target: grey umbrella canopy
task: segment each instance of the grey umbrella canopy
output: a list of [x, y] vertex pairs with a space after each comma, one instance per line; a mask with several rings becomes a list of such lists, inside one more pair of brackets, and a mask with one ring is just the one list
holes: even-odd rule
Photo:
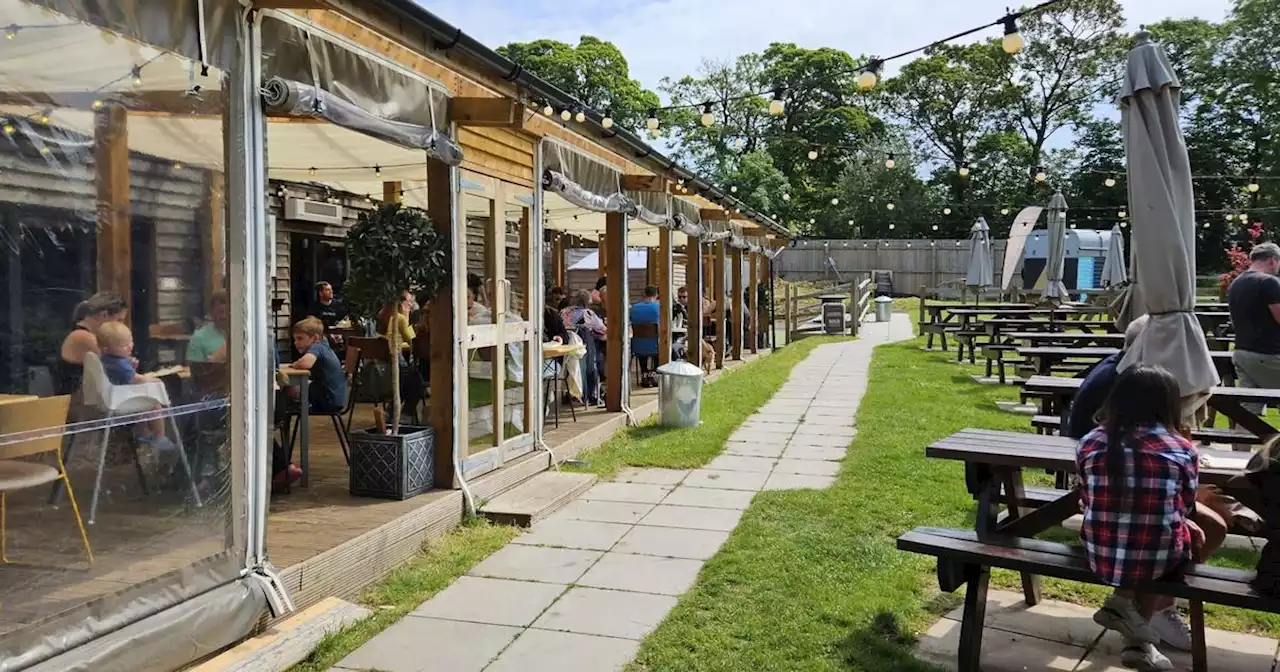
[[1110, 239], [1105, 258], [1102, 273], [1101, 282], [1104, 287], [1112, 287], [1121, 285], [1127, 281], [1128, 277], [1124, 249], [1123, 237], [1120, 226], [1116, 224], [1111, 231]]
[[1057, 303], [1065, 301], [1067, 297], [1067, 291], [1062, 281], [1066, 248], [1066, 213], [1067, 207], [1065, 199], [1060, 191], [1054, 194], [1048, 205], [1047, 226], [1048, 250], [1045, 287], [1042, 293], [1042, 300]]
[[1119, 97], [1128, 171], [1128, 193], [1132, 224], [1133, 284], [1123, 299], [1118, 321], [1122, 328], [1142, 313], [1151, 316], [1145, 330], [1127, 351], [1118, 369], [1122, 371], [1139, 364], [1160, 365], [1177, 377], [1186, 415], [1199, 408], [1219, 379], [1194, 309], [1195, 287], [1195, 237], [1193, 189], [1188, 154], [1179, 121], [1179, 83], [1162, 48], [1152, 42], [1144, 30], [1136, 35]]
[[993, 267], [992, 254], [992, 246], [989, 227], [984, 218], [979, 217], [972, 226], [970, 240], [970, 254], [965, 285], [973, 289], [975, 296], [980, 297], [986, 288], [992, 286]]

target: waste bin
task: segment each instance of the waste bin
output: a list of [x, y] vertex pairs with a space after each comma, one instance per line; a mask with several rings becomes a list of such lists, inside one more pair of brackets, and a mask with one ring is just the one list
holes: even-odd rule
[[875, 314], [877, 322], [887, 322], [891, 320], [892, 308], [892, 298], [887, 296], [877, 296], [875, 299]]
[[659, 422], [662, 427], [697, 427], [700, 421], [700, 405], [703, 380], [703, 370], [689, 362], [677, 361], [662, 366], [657, 369], [659, 376]]

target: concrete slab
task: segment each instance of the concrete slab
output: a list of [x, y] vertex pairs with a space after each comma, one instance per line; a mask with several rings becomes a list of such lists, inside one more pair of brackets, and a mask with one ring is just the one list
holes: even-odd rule
[[639, 640], [653, 630], [677, 602], [676, 597], [629, 592], [606, 590], [584, 587], [574, 587], [554, 604], [534, 623], [536, 628]]
[[831, 415], [825, 415], [807, 414], [804, 423], [807, 426], [846, 427], [853, 427], [855, 419], [853, 411], [847, 414]]
[[[981, 662], [982, 672], [1025, 672], [1029, 670], [1063, 672], [1070, 672], [1076, 669], [1077, 664], [1084, 656], [1087, 649], [990, 628], [984, 632]], [[950, 670], [956, 669], [956, 665], [960, 631], [960, 622], [948, 619], [940, 619], [920, 639], [916, 652], [919, 658]]]
[[738, 455], [753, 457], [762, 457], [775, 458], [780, 457], [786, 445], [786, 441], [779, 441], [774, 443], [750, 443], [734, 442], [726, 443], [723, 451], [725, 454]]
[[750, 417], [743, 423], [742, 427], [755, 426], [777, 427], [784, 428], [789, 427], [793, 429], [800, 424], [804, 412], [798, 409], [794, 412], [787, 413], [779, 412], [758, 412]]
[[613, 480], [617, 482], [672, 486], [676, 485], [688, 475], [689, 470], [650, 468], [640, 468], [628, 467], [620, 470]]
[[768, 473], [716, 470], [703, 468], [693, 471], [683, 484], [687, 487], [702, 487], [720, 489], [757, 491], [761, 489], [767, 477]]
[[338, 663], [338, 667], [353, 670], [379, 670], [383, 672], [479, 672], [521, 632], [520, 628], [427, 618], [407, 617], [389, 627]]
[[835, 483], [835, 478], [831, 476], [779, 473], [774, 472], [769, 478], [765, 485], [764, 490], [807, 489], [824, 489]]
[[[1228, 632], [1206, 627], [1206, 638], [1207, 668], [1211, 670], [1229, 670], [1233, 672], [1271, 672], [1276, 658], [1277, 640], [1242, 633]], [[1126, 670], [1120, 661], [1120, 654], [1123, 649], [1123, 640], [1117, 633], [1107, 632], [1084, 660], [1089, 666], [1080, 668], [1092, 672], [1103, 670]], [[1166, 645], [1159, 648], [1180, 670], [1190, 670], [1192, 666], [1190, 653], [1178, 651]]]
[[581, 498], [591, 500], [655, 504], [663, 500], [671, 490], [672, 486], [632, 483], [618, 483], [611, 482], [597, 484], [585, 493]]
[[1036, 415], [1039, 411], [1039, 406], [1034, 404], [1023, 404], [1012, 401], [995, 401], [996, 405], [1000, 410], [1011, 413], [1025, 415]]
[[793, 474], [823, 476], [834, 476], [838, 474], [840, 469], [840, 463], [831, 461], [811, 460], [781, 459], [774, 468], [774, 475], [785, 474]]
[[852, 408], [848, 406], [812, 406], [806, 412], [806, 418], [851, 415], [856, 412], [856, 408]]
[[[746, 429], [738, 429], [731, 435], [728, 440], [737, 442], [764, 441], [784, 441], [794, 433], [794, 428], [784, 429], [772, 429], [766, 426], [764, 427], [754, 427]], [[773, 427], [785, 427], [780, 424]]]
[[447, 588], [411, 612], [412, 616], [427, 617], [500, 625], [527, 627], [553, 602], [568, 588], [564, 585], [467, 576], [462, 576]]
[[756, 492], [751, 491], [741, 491], [710, 488], [696, 488], [681, 485], [674, 490], [662, 503], [666, 505], [673, 505], [742, 510], [747, 508]]
[[578, 499], [569, 503], [558, 512], [546, 519], [551, 520], [569, 519], [630, 524], [636, 523], [653, 508], [655, 504], [641, 503], [618, 502]]
[[741, 510], [667, 505], [656, 506], [640, 523], [649, 526], [722, 531], [733, 531], [742, 516]]
[[772, 471], [775, 460], [771, 458], [730, 455], [722, 454], [716, 457], [706, 465], [706, 469], [715, 470], [766, 473]]
[[782, 459], [815, 460], [840, 461], [846, 457], [847, 450], [843, 448], [813, 446], [806, 443], [792, 443], [783, 452]]
[[467, 575], [567, 584], [577, 581], [602, 554], [596, 551], [537, 547], [512, 544], [501, 549], [471, 569]]
[[578, 581], [578, 585], [598, 588], [675, 596], [679, 596], [692, 587], [703, 564], [698, 560], [618, 553], [606, 553], [597, 564]]
[[485, 672], [562, 672], [570, 670], [577, 672], [617, 672], [623, 670], [638, 650], [639, 642], [633, 640], [532, 629], [520, 635], [510, 647], [488, 668]]
[[852, 443], [854, 437], [850, 435], [852, 428], [848, 427], [831, 427], [826, 429], [838, 430], [835, 434], [828, 435], [816, 432], [794, 435], [790, 441], [791, 445], [800, 445], [814, 447], [839, 448], [844, 449]]
[[699, 560], [705, 560], [713, 556], [728, 538], [729, 532], [659, 527], [639, 525], [627, 533], [614, 549], [615, 552]]
[[[988, 593], [988, 600], [985, 624], [989, 628], [998, 628], [1005, 631], [1081, 647], [1088, 648], [1103, 634], [1104, 629], [1092, 621], [1093, 608], [1058, 601], [1046, 600], [1033, 607], [1028, 607], [1021, 594], [1008, 591], [993, 590]], [[959, 607], [947, 614], [946, 618], [958, 621], [962, 619], [963, 608]]]
[[615, 523], [561, 519], [563, 520], [545, 520], [536, 524], [526, 533], [514, 539], [512, 543], [525, 545], [607, 551], [630, 529], [630, 525]]

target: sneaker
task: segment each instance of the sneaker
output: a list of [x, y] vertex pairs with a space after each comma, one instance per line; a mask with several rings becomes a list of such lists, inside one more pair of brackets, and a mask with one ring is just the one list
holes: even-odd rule
[[1137, 609], [1131, 600], [1112, 594], [1106, 598], [1104, 604], [1093, 616], [1094, 622], [1108, 629], [1115, 630], [1128, 639], [1153, 644], [1159, 643], [1160, 639], [1158, 634]]
[[1176, 606], [1171, 606], [1154, 614], [1151, 620], [1150, 624], [1163, 642], [1176, 649], [1183, 651], [1190, 651], [1192, 647], [1191, 629], [1188, 623], [1183, 619]]
[[286, 470], [277, 473], [273, 475], [272, 484], [272, 494], [280, 492], [291, 486], [296, 484], [301, 478], [301, 470], [297, 465], [289, 464]]
[[1161, 672], [1175, 669], [1173, 663], [1165, 656], [1152, 643], [1131, 641], [1127, 643], [1120, 656], [1122, 664], [1126, 667], [1144, 672]]

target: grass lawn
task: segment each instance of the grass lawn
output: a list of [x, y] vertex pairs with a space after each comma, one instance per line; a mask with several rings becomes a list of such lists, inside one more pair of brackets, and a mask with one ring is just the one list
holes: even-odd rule
[[765, 404], [787, 379], [793, 367], [805, 359], [817, 345], [848, 340], [837, 337], [810, 337], [787, 346], [767, 356], [728, 372], [703, 388], [702, 423], [697, 428], [671, 429], [656, 426], [656, 417], [639, 426], [625, 429], [600, 447], [583, 453], [569, 469], [595, 473], [606, 479], [625, 466], [659, 467], [687, 469], [702, 466], [718, 454], [733, 431], [761, 406]]
[[483, 519], [472, 519], [438, 539], [428, 542], [417, 557], [395, 570], [364, 594], [359, 602], [374, 612], [371, 616], [340, 632], [326, 636], [308, 658], [294, 667], [291, 672], [322, 672], [329, 669], [352, 651], [446, 587], [480, 561], [503, 546], [518, 534], [517, 528], [490, 524]]
[[[957, 364], [944, 354], [922, 352], [918, 340], [878, 348], [872, 364], [869, 387], [858, 413], [858, 434], [836, 484], [828, 489], [760, 492], [727, 543], [704, 568], [697, 583], [644, 645], [631, 669], [656, 671], [829, 670], [906, 671], [935, 669], [911, 658], [914, 641], [942, 613], [959, 604], [962, 597], [937, 593], [933, 559], [896, 551], [895, 537], [916, 525], [972, 527], [974, 503], [964, 488], [962, 464], [923, 457], [926, 444], [967, 426], [1027, 431], [1029, 418], [996, 411], [993, 401], [1015, 397], [1015, 388], [972, 384], [967, 375], [976, 368]], [[1280, 635], [1280, 616], [1208, 606], [1211, 626]], [[1106, 595], [1101, 587], [1046, 579], [1045, 597], [1095, 605]], [[1016, 574], [995, 572], [992, 585], [1017, 591], [1019, 584]], [[1225, 554], [1216, 564], [1248, 566], [1254, 561], [1248, 553]], [[1055, 536], [1064, 542], [1076, 536], [1061, 529]]]

